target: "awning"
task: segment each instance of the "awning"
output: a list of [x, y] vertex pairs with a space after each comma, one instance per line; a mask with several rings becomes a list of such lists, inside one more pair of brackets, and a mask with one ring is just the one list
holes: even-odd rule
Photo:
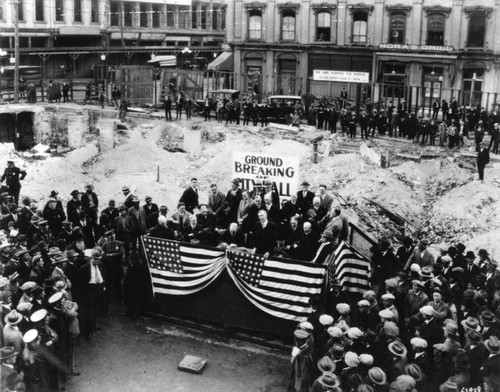
[[61, 26], [59, 29], [59, 34], [62, 35], [100, 35], [100, 27], [98, 26]]
[[176, 56], [172, 55], [158, 55], [153, 57], [151, 60], [147, 61], [148, 64], [159, 63], [159, 66], [163, 67], [170, 66], [174, 66], [174, 68], [177, 64], [177, 60]]
[[139, 37], [139, 33], [135, 33], [123, 32], [124, 33], [118, 32], [112, 32], [110, 38], [112, 40], [118, 40], [124, 38], [122, 39], [129, 40], [137, 40]]
[[208, 70], [219, 71], [225, 71], [232, 72], [234, 71], [234, 67], [233, 54], [230, 52], [224, 52], [208, 65], [207, 68]]

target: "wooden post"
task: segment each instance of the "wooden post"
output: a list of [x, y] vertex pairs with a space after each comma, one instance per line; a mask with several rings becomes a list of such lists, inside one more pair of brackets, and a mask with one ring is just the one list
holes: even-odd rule
[[160, 168], [158, 164], [157, 167], [157, 182], [160, 182]]

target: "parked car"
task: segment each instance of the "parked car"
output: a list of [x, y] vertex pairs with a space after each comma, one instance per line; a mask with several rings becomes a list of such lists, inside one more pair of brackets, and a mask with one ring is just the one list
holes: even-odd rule
[[[294, 114], [295, 111], [298, 111], [300, 117], [302, 117], [304, 113], [304, 104], [301, 96], [287, 95], [276, 95], [268, 97], [266, 106], [267, 112], [267, 117], [269, 121], [282, 122], [286, 122], [287, 117], [289, 117]], [[260, 105], [261, 107], [264, 105]]]

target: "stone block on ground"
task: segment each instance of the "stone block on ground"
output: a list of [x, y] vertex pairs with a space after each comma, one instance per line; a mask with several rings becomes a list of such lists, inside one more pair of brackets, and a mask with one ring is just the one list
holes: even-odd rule
[[205, 359], [195, 356], [187, 354], [179, 364], [178, 367], [181, 370], [189, 372], [198, 374], [202, 371], [205, 366], [207, 361]]

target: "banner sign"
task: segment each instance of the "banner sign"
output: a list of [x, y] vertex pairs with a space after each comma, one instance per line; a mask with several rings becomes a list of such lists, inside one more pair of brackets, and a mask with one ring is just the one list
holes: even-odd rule
[[402, 50], [413, 51], [430, 51], [445, 52], [449, 52], [453, 51], [453, 46], [431, 45], [427, 45], [405, 44], [396, 44], [384, 43], [379, 46], [380, 49]]
[[313, 70], [313, 80], [318, 81], [332, 81], [337, 82], [360, 83], [369, 83], [369, 72], [354, 72], [348, 71], [326, 70]]
[[261, 185], [264, 180], [272, 180], [276, 185], [280, 196], [288, 197], [293, 193], [297, 192], [299, 179], [299, 158], [295, 156], [287, 156], [276, 154], [270, 155], [257, 153], [237, 152], [233, 152], [232, 172], [233, 178], [238, 178], [242, 180], [241, 188], [251, 190]]

